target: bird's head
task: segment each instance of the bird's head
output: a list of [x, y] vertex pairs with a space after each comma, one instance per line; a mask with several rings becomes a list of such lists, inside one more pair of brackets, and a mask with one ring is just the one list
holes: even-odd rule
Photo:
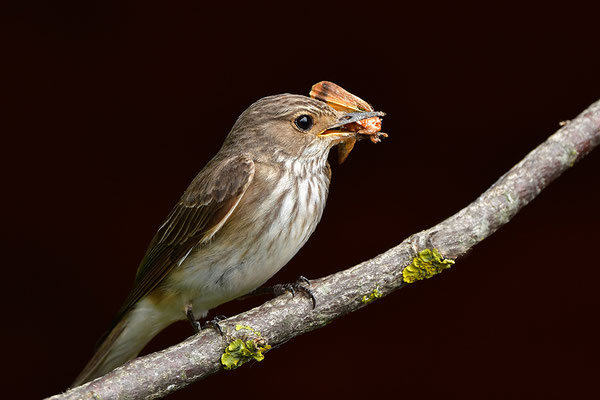
[[290, 156], [298, 158], [327, 156], [329, 151], [333, 146], [356, 137], [356, 132], [344, 128], [347, 124], [377, 116], [384, 116], [383, 112], [344, 112], [335, 110], [325, 102], [300, 95], [282, 94], [262, 98], [253, 104], [240, 115], [226, 141], [226, 145], [242, 146], [246, 149], [254, 149], [263, 156]]

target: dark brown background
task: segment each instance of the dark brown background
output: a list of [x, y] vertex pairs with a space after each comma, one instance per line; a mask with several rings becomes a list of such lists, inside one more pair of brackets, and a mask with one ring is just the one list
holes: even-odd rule
[[[4, 375], [19, 398], [38, 398], [63, 391], [91, 355], [92, 348], [126, 295], [147, 243], [187, 185], [218, 148], [239, 113], [261, 96], [284, 92], [307, 94], [313, 83], [330, 79], [389, 113], [383, 125], [390, 138], [381, 144], [359, 143], [345, 165], [335, 166], [329, 201], [323, 220], [307, 245], [271, 282], [293, 281], [298, 275], [321, 277], [381, 253], [413, 233], [433, 225], [464, 207], [566, 120], [600, 97], [598, 25], [593, 12], [570, 1], [559, 8], [530, 6], [433, 5], [384, 7], [373, 3], [324, 5], [272, 3], [259, 9], [255, 3], [206, 5], [196, 1], [163, 3], [74, 1], [22, 2], [3, 11], [3, 72], [2, 220], [4, 324], [2, 332]], [[549, 187], [516, 218], [445, 273], [425, 283], [414, 284], [316, 332], [302, 336], [267, 354], [265, 362], [214, 376], [171, 396], [174, 400], [240, 396], [247, 398], [317, 398], [340, 395], [349, 398], [554, 398], [598, 397], [600, 330], [598, 321], [600, 266], [598, 247], [600, 150], [595, 152]], [[149, 346], [155, 350], [174, 344], [192, 333], [183, 322], [170, 328]], [[231, 316], [259, 302], [235, 302], [216, 311]]]

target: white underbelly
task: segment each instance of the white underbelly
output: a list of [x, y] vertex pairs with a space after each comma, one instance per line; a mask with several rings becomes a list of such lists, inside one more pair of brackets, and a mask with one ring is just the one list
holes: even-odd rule
[[[191, 302], [195, 311], [206, 311], [228, 301], [248, 293], [262, 285], [286, 264], [306, 242], [315, 229], [321, 217], [326, 199], [329, 180], [315, 179], [308, 180], [294, 188], [286, 187], [279, 187], [274, 190], [273, 195], [260, 204], [253, 220], [245, 226], [243, 238], [238, 236], [229, 225], [229, 231], [219, 232], [211, 242], [193, 251], [171, 275], [168, 284], [180, 294], [182, 307]], [[271, 223], [267, 221], [278, 221]]]

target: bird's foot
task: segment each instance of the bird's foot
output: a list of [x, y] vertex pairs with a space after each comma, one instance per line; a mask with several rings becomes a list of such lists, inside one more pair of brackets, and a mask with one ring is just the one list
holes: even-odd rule
[[187, 304], [185, 308], [185, 313], [188, 320], [191, 324], [193, 329], [196, 334], [199, 333], [202, 328], [201, 324], [200, 323], [196, 318], [194, 315], [191, 304]]
[[211, 327], [217, 331], [223, 337], [223, 331], [219, 324], [219, 322], [227, 318], [227, 317], [223, 315], [219, 315], [215, 316], [212, 320], [206, 321], [203, 326], [196, 318], [193, 312], [191, 304], [187, 304], [185, 308], [186, 317], [191, 324], [194, 330], [195, 334], [199, 333], [200, 331]]
[[219, 322], [226, 319], [227, 317], [223, 315], [216, 315], [212, 320], [206, 321], [204, 325], [200, 327], [203, 330], [208, 328], [211, 327], [217, 331], [222, 337], [224, 333], [219, 323]]
[[312, 300], [313, 310], [316, 306], [316, 299], [312, 291], [304, 285], [310, 286], [310, 282], [305, 276], [300, 276], [297, 281], [293, 283], [283, 284], [277, 284], [272, 287], [273, 293], [277, 296], [281, 295], [287, 292], [290, 292], [294, 298], [296, 292], [301, 292], [308, 296]]
[[269, 294], [277, 296], [281, 295], [289, 291], [294, 298], [296, 292], [301, 292], [305, 294], [312, 299], [313, 309], [316, 307], [316, 299], [314, 295], [310, 289], [302, 284], [310, 285], [310, 281], [306, 278], [304, 276], [300, 276], [296, 282], [289, 284], [279, 284], [272, 286], [259, 287], [251, 292], [238, 298], [238, 300], [242, 300], [251, 297], [259, 295]]

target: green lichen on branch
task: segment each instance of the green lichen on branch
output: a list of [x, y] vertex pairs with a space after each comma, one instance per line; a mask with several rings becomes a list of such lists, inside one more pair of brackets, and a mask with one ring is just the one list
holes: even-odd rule
[[232, 341], [225, 349], [221, 357], [221, 362], [225, 370], [232, 370], [237, 368], [249, 361], [253, 360], [261, 362], [264, 358], [263, 352], [268, 351], [271, 347], [261, 335], [259, 332], [249, 326], [237, 324], [235, 328], [237, 332], [242, 329], [251, 331], [257, 338], [244, 340], [239, 338]]
[[236, 331], [243, 330], [241, 329], [247, 330], [259, 337], [261, 336], [261, 332], [257, 331], [251, 327], [246, 325], [236, 324], [235, 329]]
[[403, 280], [407, 283], [412, 283], [416, 281], [430, 278], [436, 274], [440, 273], [444, 269], [449, 268], [456, 262], [451, 259], [445, 259], [437, 249], [425, 249], [418, 253], [418, 256], [413, 259], [412, 263], [403, 270]]
[[361, 300], [363, 302], [361, 303], [367, 304], [374, 300], [382, 297], [383, 295], [379, 290], [377, 286], [368, 296], [366, 295], [363, 296]]

